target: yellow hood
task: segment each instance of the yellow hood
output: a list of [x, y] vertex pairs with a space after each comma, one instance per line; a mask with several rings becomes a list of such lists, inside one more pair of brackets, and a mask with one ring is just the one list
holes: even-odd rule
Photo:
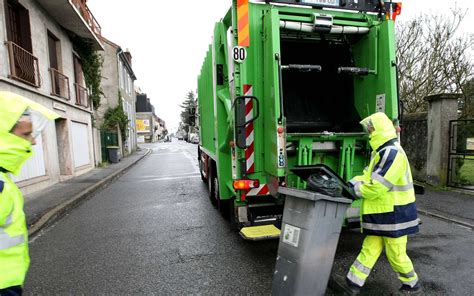
[[16, 175], [18, 175], [24, 162], [32, 155], [30, 142], [11, 133], [12, 129], [26, 110], [31, 110], [40, 114], [49, 120], [53, 120], [59, 117], [56, 113], [29, 99], [13, 93], [1, 91], [0, 94], [0, 150], [0, 167]]
[[369, 138], [369, 142], [373, 150], [376, 150], [382, 145], [388, 141], [397, 138], [396, 130], [391, 120], [383, 113], [380, 112], [373, 114], [368, 117], [364, 119], [360, 122], [363, 126], [371, 125], [375, 130], [370, 134]]

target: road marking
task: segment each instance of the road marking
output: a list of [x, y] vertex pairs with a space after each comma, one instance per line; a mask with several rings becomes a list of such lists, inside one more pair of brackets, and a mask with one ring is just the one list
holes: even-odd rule
[[183, 179], [196, 178], [200, 178], [200, 175], [177, 175], [175, 176], [171, 176], [156, 178], [144, 180], [137, 180], [137, 182], [150, 182], [163, 181], [174, 180]]
[[193, 172], [195, 173], [199, 173], [197, 158], [197, 154], [196, 157], [193, 157], [193, 155], [191, 155], [189, 151], [186, 151], [183, 153], [186, 158], [190, 161], [193, 168]]
[[166, 175], [165, 174], [157, 175], [146, 175], [140, 176], [139, 180], [140, 179], [151, 179], [149, 178], [156, 179], [162, 178], [177, 177], [191, 176], [195, 176], [198, 174], [194, 172], [190, 172], [188, 173], [182, 173]]

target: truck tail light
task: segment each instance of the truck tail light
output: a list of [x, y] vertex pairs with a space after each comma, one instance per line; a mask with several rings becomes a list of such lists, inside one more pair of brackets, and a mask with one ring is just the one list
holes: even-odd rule
[[243, 180], [234, 180], [233, 184], [233, 188], [236, 190], [247, 190], [255, 188], [258, 188], [260, 185], [259, 180], [241, 179]]
[[387, 6], [387, 4], [389, 5], [386, 14], [386, 19], [388, 20], [392, 19], [390, 20], [396, 21], [396, 17], [401, 14], [402, 7], [402, 3], [400, 2], [392, 3], [386, 3]]

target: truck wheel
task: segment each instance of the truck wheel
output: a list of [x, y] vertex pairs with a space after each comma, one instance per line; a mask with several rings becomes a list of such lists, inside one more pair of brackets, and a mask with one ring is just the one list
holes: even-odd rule
[[209, 167], [208, 174], [208, 179], [209, 197], [210, 201], [213, 206], [217, 207], [217, 201], [215, 198], [215, 191], [216, 191], [214, 179], [217, 179], [217, 177], [213, 175], [215, 175], [215, 171], [213, 166], [212, 165]]
[[238, 225], [238, 220], [236, 216], [235, 210], [235, 206], [234, 204], [235, 198], [231, 198], [229, 201], [228, 212], [230, 229], [233, 231], [237, 232], [239, 230]]
[[203, 172], [204, 170], [204, 165], [205, 165], [203, 161], [202, 162], [201, 152], [199, 148], [198, 149], [198, 160], [199, 168], [201, 179], [204, 183], [208, 183], [208, 178], [205, 177]]
[[220, 210], [221, 206], [221, 202], [222, 202], [220, 198], [219, 189], [219, 182], [217, 174], [216, 174], [213, 179], [214, 189], [214, 198], [216, 208]]
[[203, 171], [204, 164], [200, 158], [199, 160], [199, 169], [202, 182], [207, 183], [208, 183], [208, 179], [204, 176]]

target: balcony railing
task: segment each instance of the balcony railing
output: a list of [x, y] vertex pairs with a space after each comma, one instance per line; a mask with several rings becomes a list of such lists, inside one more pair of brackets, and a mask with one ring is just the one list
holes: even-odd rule
[[70, 100], [70, 96], [69, 79], [68, 77], [57, 70], [53, 68], [50, 68], [51, 77], [52, 85], [52, 92], [51, 90], [52, 95], [58, 96], [67, 100]]
[[89, 97], [87, 88], [84, 87], [76, 83], [74, 83], [76, 94], [76, 105], [82, 106], [86, 108], [89, 108]]
[[39, 71], [39, 64], [38, 59], [29, 52], [13, 42], [9, 41], [6, 43], [8, 50], [9, 55], [10, 71], [10, 78], [23, 82], [37, 88], [41, 87], [41, 79]]
[[101, 27], [88, 7], [85, 3], [80, 0], [72, 0], [73, 5], [77, 8], [84, 19], [89, 26], [95, 34], [99, 37], [101, 37]]

